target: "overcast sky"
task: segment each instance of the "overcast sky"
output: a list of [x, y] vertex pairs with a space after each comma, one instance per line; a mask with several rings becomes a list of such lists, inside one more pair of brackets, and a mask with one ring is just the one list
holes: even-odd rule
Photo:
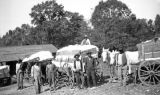
[[[35, 5], [42, 2], [47, 0], [0, 0], [0, 36], [4, 35], [8, 30], [12, 30], [16, 28], [18, 25], [19, 27], [23, 24], [30, 24], [31, 20], [31, 18], [29, 15], [30, 11], [31, 13], [31, 8]], [[155, 19], [156, 14], [160, 14], [160, 0], [119, 0], [125, 3], [132, 11], [134, 13], [135, 13], [138, 18]], [[99, 4], [97, 3], [102, 0], [58, 0], [57, 1], [58, 3], [63, 5], [65, 10], [67, 10], [73, 12], [78, 12], [84, 16], [85, 20], [89, 20], [93, 11], [95, 6]], [[103, 0], [104, 1], [106, 0]]]

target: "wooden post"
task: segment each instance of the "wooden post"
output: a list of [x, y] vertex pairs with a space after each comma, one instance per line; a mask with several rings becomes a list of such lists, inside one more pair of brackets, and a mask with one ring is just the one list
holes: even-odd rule
[[145, 52], [144, 47], [144, 42], [142, 42], [142, 53], [143, 61], [145, 61], [145, 53], [144, 50]]

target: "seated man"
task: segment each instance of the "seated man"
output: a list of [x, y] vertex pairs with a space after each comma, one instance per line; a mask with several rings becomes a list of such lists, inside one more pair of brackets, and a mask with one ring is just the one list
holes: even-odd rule
[[82, 40], [81, 45], [91, 45], [90, 40], [89, 40], [87, 35], [84, 36], [86, 37]]

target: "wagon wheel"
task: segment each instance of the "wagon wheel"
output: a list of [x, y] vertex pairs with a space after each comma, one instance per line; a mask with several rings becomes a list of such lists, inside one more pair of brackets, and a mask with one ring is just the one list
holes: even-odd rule
[[142, 62], [140, 66], [139, 65], [138, 75], [140, 80], [144, 85], [151, 86], [160, 86], [160, 63], [156, 61], [150, 60], [152, 61], [146, 61]]

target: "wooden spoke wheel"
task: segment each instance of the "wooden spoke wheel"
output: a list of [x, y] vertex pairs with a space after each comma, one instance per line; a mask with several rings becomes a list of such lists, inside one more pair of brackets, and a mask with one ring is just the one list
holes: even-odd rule
[[145, 61], [141, 63], [139, 67], [138, 74], [140, 80], [144, 85], [151, 86], [157, 86], [155, 87], [160, 86], [160, 62], [152, 60], [148, 61]]

